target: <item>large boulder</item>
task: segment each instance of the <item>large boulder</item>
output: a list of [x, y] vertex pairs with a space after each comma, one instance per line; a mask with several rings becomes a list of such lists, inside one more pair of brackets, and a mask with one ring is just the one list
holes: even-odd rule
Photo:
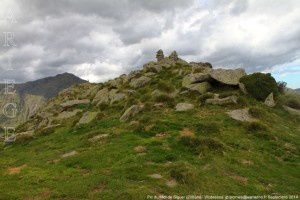
[[270, 93], [265, 100], [264, 103], [266, 105], [269, 107], [274, 107], [276, 104], [274, 100], [273, 93]]
[[143, 106], [141, 105], [133, 105], [129, 108], [128, 108], [120, 118], [121, 123], [122, 122], [125, 122], [129, 120], [129, 119], [133, 117], [140, 112], [143, 108]]
[[109, 102], [109, 92], [107, 88], [103, 88], [103, 89], [99, 91], [96, 95], [93, 100], [93, 103], [98, 105], [103, 104], [108, 104]]
[[194, 109], [194, 105], [189, 103], [178, 103], [175, 108], [177, 112], [178, 111], [181, 111], [179, 112], [183, 111], [187, 111], [193, 109]]
[[240, 78], [246, 75], [244, 69], [215, 69], [210, 72], [211, 77], [217, 81], [223, 84], [232, 85], [238, 85], [239, 83]]
[[67, 101], [59, 105], [62, 106], [64, 108], [72, 107], [76, 105], [85, 104], [89, 104], [90, 102], [90, 100], [88, 99], [84, 99], [80, 100], [73, 100]]
[[211, 99], [206, 99], [205, 103], [207, 104], [218, 105], [234, 104], [237, 104], [237, 97], [233, 95], [234, 96], [231, 96], [223, 98], [217, 98], [219, 97]]
[[87, 112], [83, 114], [83, 115], [77, 124], [78, 125], [87, 124], [93, 121], [97, 116], [98, 112]]
[[138, 78], [133, 78], [130, 83], [130, 86], [134, 88], [137, 88], [142, 87], [148, 83], [151, 79], [151, 78], [144, 76], [142, 76]]
[[211, 88], [211, 84], [208, 82], [200, 82], [202, 83], [197, 83], [191, 84], [185, 87], [190, 91], [195, 91], [201, 94], [203, 94], [210, 90]]
[[202, 82], [207, 81], [210, 79], [210, 75], [205, 73], [193, 73], [195, 74], [190, 74], [184, 77], [182, 81], [182, 86], [185, 87], [189, 85], [194, 83], [198, 83]]

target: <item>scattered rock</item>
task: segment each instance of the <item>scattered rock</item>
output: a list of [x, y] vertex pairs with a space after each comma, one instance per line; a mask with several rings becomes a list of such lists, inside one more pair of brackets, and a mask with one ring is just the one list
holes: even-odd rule
[[164, 58], [164, 54], [162, 50], [161, 49], [157, 51], [156, 56], [158, 62], [163, 60]]
[[77, 124], [78, 125], [87, 124], [93, 121], [97, 116], [98, 112], [87, 112], [83, 114], [83, 115]]
[[16, 135], [14, 134], [10, 135], [9, 137], [5, 138], [4, 143], [6, 145], [8, 145], [14, 143], [16, 139]]
[[65, 111], [59, 114], [59, 115], [55, 118], [60, 120], [63, 119], [67, 119], [73, 117], [78, 113], [82, 112], [82, 110], [76, 109], [72, 111]]
[[189, 91], [195, 91], [201, 94], [203, 94], [210, 90], [211, 88], [211, 84], [208, 82], [200, 82], [202, 83], [197, 83], [191, 84], [185, 87], [188, 88]]
[[135, 152], [138, 153], [145, 153], [147, 151], [146, 147], [142, 146], [136, 146], [134, 149]]
[[74, 151], [69, 152], [62, 155], [61, 158], [65, 158], [77, 155], [78, 153], [78, 152], [74, 150]]
[[140, 112], [143, 108], [143, 106], [139, 105], [134, 105], [132, 106], [126, 110], [122, 116], [120, 117], [120, 121], [125, 122], [129, 120], [129, 119], [133, 117]]
[[194, 109], [194, 105], [189, 103], [178, 103], [176, 106], [176, 111], [185, 111], [189, 110]]
[[206, 99], [205, 103], [207, 104], [218, 105], [234, 104], [237, 104], [237, 97], [233, 95], [234, 96], [231, 96], [223, 98], [218, 98], [214, 97], [213, 99]]
[[167, 180], [166, 184], [168, 187], [173, 188], [177, 186], [177, 184], [176, 180], [173, 179], [168, 181]]
[[300, 116], [300, 110], [292, 108], [287, 106], [283, 106], [283, 107], [286, 111], [292, 115], [296, 115]]
[[276, 104], [273, 97], [273, 93], [270, 93], [265, 100], [264, 103], [266, 105], [269, 107], [274, 107]]
[[106, 138], [110, 135], [108, 134], [99, 134], [101, 135], [97, 135], [92, 138], [89, 139], [90, 142], [95, 142]]
[[210, 74], [212, 78], [221, 83], [229, 85], [238, 85], [239, 83], [240, 78], [246, 75], [244, 69], [216, 69], [212, 71], [211, 72]]
[[258, 120], [254, 118], [249, 114], [249, 109], [247, 108], [243, 109], [241, 109], [233, 110], [229, 112], [226, 113], [232, 118], [239, 121], [248, 122], [253, 122]]
[[159, 179], [163, 178], [162, 175], [158, 174], [152, 174], [147, 176], [150, 176], [148, 177], [155, 179]]
[[210, 79], [210, 75], [205, 73], [197, 73], [193, 74], [190, 74], [184, 77], [182, 81], [182, 87], [186, 87], [190, 85], [190, 84], [204, 82], [204, 81], [208, 81]]
[[88, 99], [84, 99], [80, 100], [72, 100], [65, 102], [61, 104], [60, 105], [64, 108], [66, 108], [81, 104], [89, 104], [90, 102], [90, 100]]
[[104, 88], [98, 92], [94, 98], [93, 101], [94, 104], [97, 104], [97, 106], [103, 104], [108, 104], [109, 102], [109, 92], [107, 88]]
[[134, 88], [138, 88], [143, 86], [147, 84], [151, 79], [151, 78], [144, 76], [143, 76], [139, 78], [135, 78], [131, 80], [130, 85], [130, 86]]

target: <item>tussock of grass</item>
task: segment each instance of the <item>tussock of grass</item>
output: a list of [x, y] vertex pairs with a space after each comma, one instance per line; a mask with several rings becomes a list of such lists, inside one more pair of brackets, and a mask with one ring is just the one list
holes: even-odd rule
[[258, 107], [252, 107], [250, 108], [249, 109], [249, 114], [253, 117], [257, 118], [262, 119], [265, 117], [266, 117], [266, 112], [262, 109]]
[[178, 163], [176, 163], [170, 170], [170, 176], [176, 180], [178, 182], [182, 184], [186, 184], [193, 185], [197, 177], [195, 172], [193, 168], [187, 164], [182, 162]]

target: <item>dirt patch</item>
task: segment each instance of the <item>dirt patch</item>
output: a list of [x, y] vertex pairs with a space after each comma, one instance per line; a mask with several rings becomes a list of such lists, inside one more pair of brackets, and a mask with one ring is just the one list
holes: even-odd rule
[[12, 175], [15, 174], [19, 174], [23, 168], [27, 167], [27, 166], [25, 163], [24, 165], [17, 167], [8, 168], [8, 174]]
[[180, 132], [180, 137], [194, 137], [195, 136], [194, 132], [193, 132], [187, 128], [185, 128], [181, 131]]

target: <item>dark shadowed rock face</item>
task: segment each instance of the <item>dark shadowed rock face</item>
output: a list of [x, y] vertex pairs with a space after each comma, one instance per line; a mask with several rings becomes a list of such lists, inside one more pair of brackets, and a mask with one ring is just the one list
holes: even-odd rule
[[46, 99], [48, 99], [54, 97], [61, 91], [75, 84], [78, 84], [83, 83], [88, 81], [83, 80], [76, 76], [72, 74], [68, 73], [62, 73], [64, 74], [60, 74], [53, 77], [49, 77], [41, 79], [34, 81], [28, 82], [21, 84], [16, 85], [17, 90], [21, 95], [26, 94], [30, 94], [35, 95], [42, 96]]

